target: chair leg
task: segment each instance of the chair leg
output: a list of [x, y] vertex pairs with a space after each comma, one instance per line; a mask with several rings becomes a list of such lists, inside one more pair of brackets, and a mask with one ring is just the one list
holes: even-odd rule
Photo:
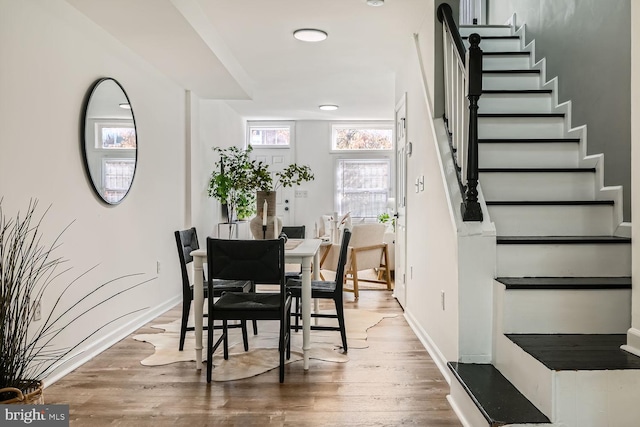
[[336, 305], [336, 310], [340, 331], [344, 352], [347, 352], [348, 350], [346, 331], [344, 315], [344, 310], [343, 303], [342, 299], [338, 300], [339, 299], [334, 299], [335, 307]]
[[183, 299], [182, 315], [179, 346], [179, 351], [183, 351], [188, 321], [190, 311], [191, 301]]
[[357, 271], [354, 271], [352, 275], [353, 286], [354, 298], [357, 300], [359, 297], [358, 280]]
[[[209, 316], [207, 319], [207, 324], [208, 328], [207, 333], [207, 371], [206, 375], [208, 384], [210, 383], [212, 378], [212, 374], [214, 345], [213, 343], [214, 337], [214, 323], [213, 316]], [[209, 313], [213, 312], [212, 311], [212, 305], [210, 302], [208, 303]]]
[[244, 346], [244, 350], [247, 351], [249, 350], [248, 338], [247, 323], [244, 319], [242, 322], [241, 330], [242, 329], [243, 342]]
[[223, 320], [223, 331], [224, 335], [223, 346], [224, 346], [223, 351], [223, 355], [225, 360], [228, 360], [229, 356], [228, 347], [228, 322], [227, 320]]
[[[254, 335], [258, 335], [257, 319], [252, 321], [253, 325], [253, 333]], [[251, 284], [250, 292], [256, 293], [256, 285], [254, 281], [252, 281]]]
[[286, 320], [282, 320], [280, 326], [279, 349], [279, 360], [280, 364], [279, 367], [279, 382], [282, 383], [284, 382], [285, 354], [286, 350], [285, 345], [285, 331], [284, 329], [286, 324]]
[[295, 315], [296, 313], [295, 320], [295, 332], [298, 332], [299, 330], [299, 318], [298, 314], [300, 313], [300, 299], [299, 297], [295, 297]]

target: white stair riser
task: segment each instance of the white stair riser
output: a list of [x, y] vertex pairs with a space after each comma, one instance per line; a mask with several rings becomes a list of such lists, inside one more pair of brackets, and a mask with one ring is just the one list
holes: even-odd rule
[[640, 415], [640, 386], [640, 370], [597, 370], [595, 371], [560, 371], [555, 373], [554, 379], [555, 401], [554, 422], [567, 427], [597, 427], [608, 426], [612, 427], [635, 426], [639, 425]]
[[613, 235], [613, 205], [594, 205], [568, 206], [546, 205], [542, 206], [520, 205], [505, 206], [501, 205], [488, 205], [491, 220], [495, 223], [497, 234], [505, 236], [576, 236]]
[[478, 134], [480, 139], [495, 138], [560, 138], [565, 136], [565, 122], [563, 117], [506, 117], [502, 118], [490, 117], [479, 117], [478, 122]]
[[506, 94], [493, 94], [483, 93], [478, 102], [479, 108], [479, 113], [552, 113], [552, 95], [547, 93], [536, 93], [532, 94], [528, 93]]
[[552, 372], [541, 363], [523, 350], [502, 334], [497, 334], [496, 339], [496, 346], [494, 366], [524, 395], [542, 412], [551, 419], [553, 411], [552, 396], [553, 383], [552, 376]]
[[506, 172], [500, 173], [480, 172], [480, 182], [484, 196], [486, 200], [499, 200], [503, 201], [522, 200], [537, 201], [546, 200], [551, 201], [574, 200], [595, 200], [595, 174], [588, 172], [577, 172], [573, 173], [553, 172], [544, 173], [534, 172]]
[[[480, 47], [483, 52], [496, 52], [517, 51], [521, 51], [521, 42], [519, 38], [511, 39], [491, 39], [483, 38], [480, 43]], [[465, 48], [469, 49], [470, 45], [468, 39], [464, 39]]]
[[467, 37], [473, 33], [477, 33], [481, 36], [508, 36], [512, 35], [511, 27], [507, 26], [495, 26], [491, 27], [487, 26], [459, 26], [459, 32], [462, 37]]
[[579, 147], [577, 143], [557, 143], [483, 143], [479, 144], [479, 167], [484, 168], [536, 168], [540, 167], [557, 168], [569, 168], [578, 166], [579, 152]]
[[631, 290], [507, 290], [505, 294], [503, 321], [503, 333], [575, 334], [619, 334], [626, 333], [631, 324]]
[[531, 65], [530, 55], [516, 55], [512, 56], [492, 55], [483, 55], [483, 70], [511, 70], [515, 69], [518, 70], [529, 69]]
[[618, 277], [631, 275], [631, 249], [629, 244], [497, 244], [497, 276], [512, 277], [603, 277], [607, 276]]
[[516, 90], [535, 89], [541, 89], [540, 74], [501, 74], [483, 73], [483, 89], [489, 90], [510, 89]]

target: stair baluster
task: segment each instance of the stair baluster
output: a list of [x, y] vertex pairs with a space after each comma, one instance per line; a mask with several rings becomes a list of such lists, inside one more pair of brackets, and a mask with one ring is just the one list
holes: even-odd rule
[[445, 92], [445, 115], [444, 119], [449, 133], [449, 140], [460, 186], [464, 194], [464, 199], [461, 206], [463, 221], [482, 221], [483, 217], [481, 207], [478, 201], [478, 132], [477, 127], [478, 101], [482, 91], [482, 51], [479, 46], [481, 38], [478, 34], [472, 34], [470, 38], [471, 46], [468, 52], [465, 48], [452, 14], [452, 9], [448, 4], [444, 3], [438, 7], [437, 13], [439, 21], [443, 23], [443, 45]]

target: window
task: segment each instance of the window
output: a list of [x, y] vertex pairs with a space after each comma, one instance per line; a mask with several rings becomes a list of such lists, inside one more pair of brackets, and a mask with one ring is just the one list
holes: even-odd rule
[[393, 150], [393, 124], [349, 124], [345, 125], [341, 124], [332, 126], [332, 151], [356, 151], [365, 150], [370, 151]]
[[103, 172], [103, 195], [106, 200], [111, 203], [117, 203], [125, 196], [131, 185], [135, 169], [135, 159], [130, 159], [124, 158], [120, 159], [116, 158], [104, 158], [102, 170]]
[[391, 158], [378, 158], [376, 159], [338, 159], [336, 167], [336, 194], [337, 210], [341, 216], [349, 212], [353, 218], [376, 218], [381, 213], [386, 212], [391, 184]]
[[289, 147], [291, 143], [291, 126], [287, 124], [277, 123], [266, 124], [264, 123], [250, 122], [248, 126], [248, 143], [255, 148], [263, 147], [267, 147], [271, 148], [276, 147]]

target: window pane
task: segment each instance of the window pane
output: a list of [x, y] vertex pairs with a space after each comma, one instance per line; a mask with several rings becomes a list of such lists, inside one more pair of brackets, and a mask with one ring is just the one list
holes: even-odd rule
[[378, 159], [374, 160], [362, 159], [343, 159], [338, 161], [337, 174], [337, 190], [338, 210], [341, 215], [351, 212], [351, 217], [366, 218], [375, 218], [381, 213], [386, 212], [386, 207], [389, 194], [391, 165], [389, 159]]
[[250, 130], [250, 144], [253, 146], [286, 146], [290, 144], [290, 128], [256, 128], [252, 127]]
[[348, 127], [334, 126], [333, 137], [333, 150], [390, 150], [393, 148], [392, 139], [392, 128], [370, 128]]

